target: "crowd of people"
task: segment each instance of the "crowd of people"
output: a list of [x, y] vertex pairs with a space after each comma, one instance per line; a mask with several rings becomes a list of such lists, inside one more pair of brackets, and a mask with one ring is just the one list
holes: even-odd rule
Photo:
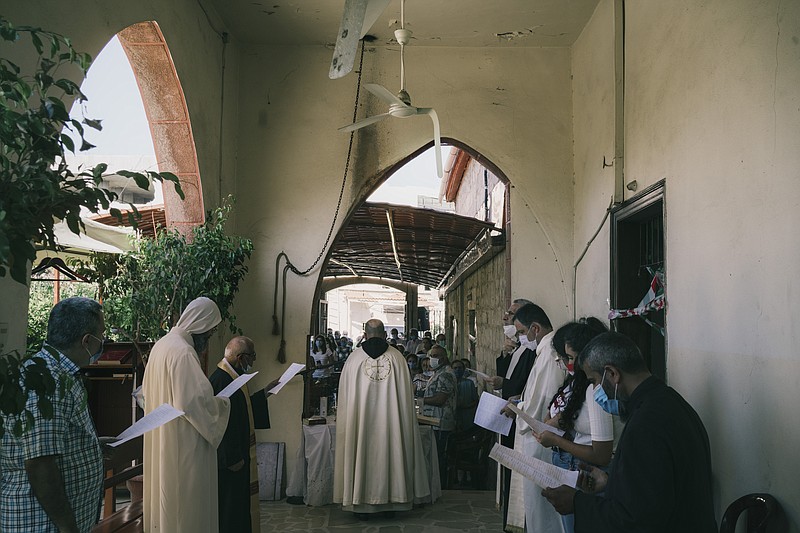
[[[511, 432], [500, 439], [503, 445], [561, 468], [579, 472], [575, 486], [539, 487], [531, 480], [503, 467], [500, 482], [504, 530], [537, 533], [715, 531], [709, 439], [700, 417], [679, 394], [650, 373], [636, 344], [592, 316], [554, 328], [545, 310], [528, 300], [515, 300], [502, 317], [505, 342], [496, 363], [496, 375], [485, 379], [471, 368], [469, 359], [452, 359], [443, 335], [435, 337], [411, 330], [405, 339], [372, 318], [355, 348], [345, 334], [316, 335], [311, 351], [322, 372], [332, 360], [342, 361], [333, 498], [361, 518], [411, 509], [417, 503], [430, 501], [431, 491], [415, 406], [436, 423], [433, 428], [442, 479], [447, 479], [447, 448], [454, 436], [475, 429], [474, 416], [481, 394], [497, 394], [507, 401], [501, 413], [514, 419]], [[214, 394], [251, 369], [257, 357], [253, 341], [245, 336], [232, 339], [210, 379], [201, 369], [200, 358], [221, 319], [218, 307], [206, 297], [191, 301], [172, 330], [153, 345], [144, 375], [143, 390], [145, 414], [166, 402], [184, 412], [183, 416], [144, 434], [144, 524], [147, 531], [258, 531], [260, 522], [254, 432], [266, 407], [266, 393], [251, 394], [246, 385], [227, 399]], [[103, 447], [95, 431], [78, 371], [101, 354], [106, 330], [101, 305], [83, 297], [60, 301], [50, 313], [45, 347], [26, 364], [47, 366], [57, 385], [49, 403], [31, 393], [25, 407], [35, 423], [29, 432], [11, 431], [23, 415], [3, 414], [4, 433], [0, 455], [0, 531], [88, 532], [99, 516], [103, 479]], [[516, 417], [518, 411], [560, 431], [547, 431]]]

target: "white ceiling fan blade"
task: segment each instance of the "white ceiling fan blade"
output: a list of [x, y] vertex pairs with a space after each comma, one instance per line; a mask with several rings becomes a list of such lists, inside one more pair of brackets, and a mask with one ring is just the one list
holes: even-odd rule
[[372, 124], [391, 116], [390, 113], [385, 113], [383, 114], [377, 115], [366, 118], [349, 125], [338, 128], [338, 131], [348, 132], [356, 130]]
[[337, 38], [334, 52], [329, 72], [329, 79], [338, 79], [352, 71], [359, 40], [363, 38], [388, 5], [391, 0], [345, 0], [345, 4]]
[[346, 0], [329, 73], [329, 79], [336, 79], [344, 76], [350, 72], [353, 67], [359, 39], [364, 23], [365, 16], [369, 0]]
[[411, 107], [396, 96], [387, 89], [380, 85], [368, 83], [364, 85], [364, 88], [390, 105], [396, 105], [404, 107]]
[[360, 33], [360, 38], [363, 38], [368, 32], [389, 4], [391, 0], [369, 0], [364, 18], [363, 27]]
[[434, 130], [434, 142], [437, 174], [440, 179], [443, 177], [443, 170], [441, 150], [441, 143], [440, 128], [437, 114], [433, 108], [417, 108], [417, 114], [426, 114], [432, 119]]

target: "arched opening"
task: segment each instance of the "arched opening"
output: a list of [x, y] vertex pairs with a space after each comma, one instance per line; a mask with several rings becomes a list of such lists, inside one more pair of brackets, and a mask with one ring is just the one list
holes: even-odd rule
[[[439, 188], [441, 198], [455, 204], [448, 214], [425, 209], [373, 203], [366, 201], [382, 184], [400, 169], [432, 146], [429, 142], [384, 171], [369, 179], [341, 227], [327, 255], [319, 277], [312, 312], [311, 331], [319, 331], [323, 326], [320, 298], [333, 287], [369, 279], [385, 285], [391, 282], [405, 284], [407, 297], [405, 329], [418, 328], [420, 318], [416, 299], [417, 288], [428, 287], [437, 290], [446, 307], [442, 318], [448, 345], [454, 355], [470, 359], [478, 370], [494, 373], [494, 348], [502, 343], [496, 310], [505, 308], [510, 298], [510, 180], [497, 166], [473, 148], [458, 140], [449, 138], [442, 141], [451, 148], [450, 158], [446, 158], [445, 175]], [[459, 206], [460, 200], [466, 200], [464, 209]], [[357, 260], [360, 253], [366, 261]]]
[[[445, 173], [440, 190], [440, 197], [448, 198], [452, 201], [457, 198], [464, 176], [469, 169], [487, 172], [495, 182], [501, 184], [502, 194], [502, 207], [492, 215], [498, 220], [497, 226], [504, 242], [484, 245], [494, 248], [493, 255], [497, 255], [498, 249], [504, 252], [502, 274], [504, 281], [500, 298], [504, 302], [510, 298], [510, 243], [511, 227], [510, 196], [511, 192], [510, 181], [503, 171], [492, 162], [473, 148], [459, 140], [451, 138], [443, 138], [442, 142], [452, 149], [450, 158], [446, 158]], [[337, 245], [341, 245], [345, 235], [355, 218], [364, 215], [359, 213], [368, 198], [384, 183], [400, 169], [429, 149], [434, 143], [429, 142], [383, 171], [368, 179], [358, 196], [358, 200], [353, 205], [327, 253], [316, 288], [312, 310], [311, 331], [319, 327], [319, 299], [324, 294], [323, 285], [329, 286], [328, 277], [357, 276], [364, 276], [363, 272], [355, 272], [336, 257]], [[368, 274], [385, 282], [389, 279], [398, 279], [396, 273], [392, 275]], [[445, 285], [455, 286], [459, 283], [442, 284], [433, 282], [432, 287], [448, 289]], [[339, 272], [331, 273], [332, 265], [339, 265]], [[417, 317], [413, 316], [405, 322], [416, 323]], [[467, 351], [467, 346], [463, 346], [463, 351]]]

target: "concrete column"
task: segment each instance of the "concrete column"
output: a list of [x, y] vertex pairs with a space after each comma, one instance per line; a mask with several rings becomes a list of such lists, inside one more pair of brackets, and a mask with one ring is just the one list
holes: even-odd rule
[[418, 319], [418, 285], [408, 284], [405, 291], [406, 297], [406, 305], [405, 322], [406, 334], [412, 329], [417, 329]]

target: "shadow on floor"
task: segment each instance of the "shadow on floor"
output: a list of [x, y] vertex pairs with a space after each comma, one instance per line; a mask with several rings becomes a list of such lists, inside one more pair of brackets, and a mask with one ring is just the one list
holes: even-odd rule
[[290, 505], [284, 500], [276, 502], [261, 502], [261, 533], [307, 531], [369, 533], [451, 533], [456, 531], [471, 532], [502, 532], [502, 512], [496, 509], [494, 491], [471, 491], [447, 490], [436, 503], [423, 506], [404, 513], [398, 512], [392, 519], [374, 515], [367, 521], [360, 521], [351, 513], [342, 511], [341, 506], [335, 504], [322, 507], [310, 507], [303, 505]]

